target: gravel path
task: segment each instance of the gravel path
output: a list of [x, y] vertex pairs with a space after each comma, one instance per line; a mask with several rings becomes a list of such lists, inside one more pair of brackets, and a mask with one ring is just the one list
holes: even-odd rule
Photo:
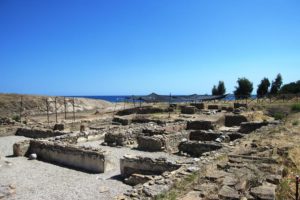
[[[101, 141], [82, 143], [83, 146], [93, 146], [107, 150], [109, 163], [107, 171], [102, 174], [91, 174], [75, 170], [36, 160], [29, 160], [24, 157], [1, 157], [0, 162], [0, 184], [6, 185], [11, 184], [16, 185], [16, 194], [8, 199], [21, 200], [27, 199], [34, 200], [38, 200], [42, 199], [47, 200], [72, 200], [76, 199], [85, 200], [92, 200], [96, 199], [107, 200], [115, 199], [117, 196], [122, 194], [132, 187], [125, 184], [117, 178], [120, 173], [119, 159], [124, 155], [128, 154], [155, 157], [166, 157], [170, 160], [180, 160], [184, 158], [167, 154], [163, 152], [159, 152], [153, 153], [134, 150], [127, 148], [117, 148], [100, 146]], [[12, 136], [0, 137], [0, 151], [7, 155], [12, 155], [12, 146], [14, 142], [24, 140], [24, 137]]]

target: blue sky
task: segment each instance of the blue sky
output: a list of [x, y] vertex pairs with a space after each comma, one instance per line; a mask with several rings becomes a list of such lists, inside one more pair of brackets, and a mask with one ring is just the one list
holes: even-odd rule
[[146, 94], [153, 92], [164, 94], [201, 94], [210, 93], [212, 86], [221, 80], [225, 81], [227, 92], [233, 92], [238, 77], [248, 77], [254, 84], [255, 88], [263, 77], [274, 79], [278, 72], [282, 74], [284, 83], [299, 80], [300, 66], [300, 0], [154, 0], [55, 0], [0, 0], [0, 92], [15, 93], [59, 95], [119, 95]]

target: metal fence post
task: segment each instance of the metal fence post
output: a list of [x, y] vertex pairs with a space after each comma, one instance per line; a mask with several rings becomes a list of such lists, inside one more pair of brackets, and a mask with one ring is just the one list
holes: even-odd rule
[[298, 195], [299, 197], [298, 193], [299, 185], [299, 177], [297, 174], [296, 179], [296, 195], [295, 193], [296, 197], [295, 195], [296, 199], [297, 200], [298, 200]]

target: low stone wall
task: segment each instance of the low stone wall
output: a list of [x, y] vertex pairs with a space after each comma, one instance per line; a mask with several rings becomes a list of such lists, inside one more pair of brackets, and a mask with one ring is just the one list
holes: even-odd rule
[[133, 133], [128, 131], [124, 131], [118, 130], [119, 131], [114, 131], [106, 133], [104, 139], [104, 141], [107, 145], [112, 146], [124, 146], [132, 144], [136, 141], [136, 134]]
[[219, 109], [219, 105], [209, 105], [206, 107], [210, 110], [218, 110]]
[[165, 109], [156, 107], [148, 106], [144, 106], [146, 107], [141, 107], [131, 108], [123, 110], [117, 112], [116, 115], [122, 116], [126, 115], [135, 114], [150, 114], [155, 113], [168, 112], [169, 110], [170, 109]]
[[181, 113], [184, 114], [195, 114], [196, 110], [197, 109], [193, 106], [182, 106], [181, 109]]
[[58, 136], [62, 135], [67, 134], [66, 132], [58, 131], [54, 131], [50, 129], [38, 129], [32, 128], [34, 129], [26, 128], [19, 128], [16, 133], [16, 135], [21, 136], [23, 136], [31, 138], [45, 138]]
[[221, 109], [222, 110], [229, 112], [233, 112], [234, 110], [234, 108], [229, 106], [222, 106]]
[[245, 122], [241, 123], [241, 128], [240, 126], [239, 132], [244, 133], [246, 134], [256, 130], [264, 126], [266, 126], [270, 123], [268, 122], [259, 122], [256, 121], [252, 122]]
[[191, 103], [190, 105], [195, 107], [200, 110], [205, 109], [205, 104], [203, 103]]
[[132, 175], [133, 174], [154, 175], [160, 175], [164, 172], [177, 170], [182, 165], [180, 165], [166, 161], [166, 159], [154, 159], [146, 157], [125, 156], [124, 157], [120, 159], [120, 168], [122, 177], [126, 178]]
[[243, 107], [244, 108], [248, 108], [248, 105], [245, 103], [234, 103], [234, 108], [239, 108]]
[[13, 155], [16, 156], [27, 156], [29, 152], [30, 142], [30, 140], [24, 140], [26, 141], [21, 141], [14, 144], [13, 147]]
[[220, 137], [222, 134], [223, 133], [218, 133], [206, 131], [201, 130], [199, 131], [194, 131], [190, 132], [189, 140], [190, 138], [190, 140], [205, 141], [213, 141]]
[[183, 139], [187, 139], [188, 137], [188, 133], [186, 132], [179, 132], [177, 133], [167, 134], [163, 135], [143, 136], [139, 136], [137, 139], [138, 145], [138, 149], [146, 151], [165, 151], [171, 153], [179, 152], [178, 151], [178, 146]]
[[163, 151], [165, 148], [165, 141], [163, 136], [161, 135], [155, 135], [153, 136], [139, 136], [137, 139], [138, 145], [138, 149], [146, 151]]
[[71, 144], [75, 144], [83, 142], [94, 141], [99, 140], [104, 138], [104, 134], [106, 133], [106, 130], [97, 131], [93, 130], [89, 130], [91, 131], [81, 132], [79, 132], [67, 134], [66, 135], [58, 136], [53, 138], [49, 138], [48, 141], [56, 141], [65, 142]]
[[31, 140], [30, 143], [29, 153], [36, 153], [38, 159], [49, 162], [56, 163], [73, 168], [82, 170], [94, 173], [103, 173], [105, 169], [105, 159], [104, 152], [99, 150], [87, 148], [79, 147], [72, 145], [61, 144], [47, 141], [43, 141]]
[[216, 124], [212, 121], [206, 121], [203, 120], [199, 121], [188, 121], [187, 124], [187, 129], [190, 130], [211, 130], [209, 129], [214, 130], [216, 128]]
[[112, 121], [112, 122], [117, 123], [123, 125], [129, 125], [131, 122], [131, 120], [126, 118], [118, 117], [114, 117]]
[[198, 157], [202, 155], [203, 153], [212, 151], [217, 150], [222, 148], [222, 145], [221, 145], [217, 143], [212, 142], [208, 143], [203, 143], [196, 141], [187, 141], [180, 143], [179, 147], [178, 147], [180, 152], [186, 153], [192, 156]]
[[226, 127], [241, 126], [239, 125], [243, 122], [247, 122], [248, 120], [245, 116], [241, 115], [225, 115], [225, 125]]

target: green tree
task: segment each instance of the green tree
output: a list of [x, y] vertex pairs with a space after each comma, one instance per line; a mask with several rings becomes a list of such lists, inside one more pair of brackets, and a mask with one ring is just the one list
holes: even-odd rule
[[271, 95], [275, 95], [279, 93], [282, 83], [282, 77], [280, 73], [279, 73], [275, 79], [276, 80], [272, 81], [271, 90], [270, 88], [270, 93]]
[[218, 95], [218, 90], [215, 84], [212, 89], [212, 95]]
[[226, 91], [225, 85], [223, 81], [219, 81], [218, 88], [217, 86], [218, 95], [224, 95]]
[[288, 84], [283, 85], [280, 90], [280, 93], [285, 94], [299, 94], [300, 92], [300, 80], [299, 80], [295, 82], [292, 82]]
[[260, 81], [262, 82], [258, 85], [257, 92], [257, 96], [260, 98], [266, 96], [268, 94], [268, 90], [270, 86], [270, 82], [268, 78], [264, 78]]
[[235, 89], [234, 93], [236, 99], [246, 98], [250, 97], [253, 90], [253, 83], [251, 82], [246, 78], [239, 78], [237, 82], [238, 84], [238, 86], [236, 86], [236, 91]]

